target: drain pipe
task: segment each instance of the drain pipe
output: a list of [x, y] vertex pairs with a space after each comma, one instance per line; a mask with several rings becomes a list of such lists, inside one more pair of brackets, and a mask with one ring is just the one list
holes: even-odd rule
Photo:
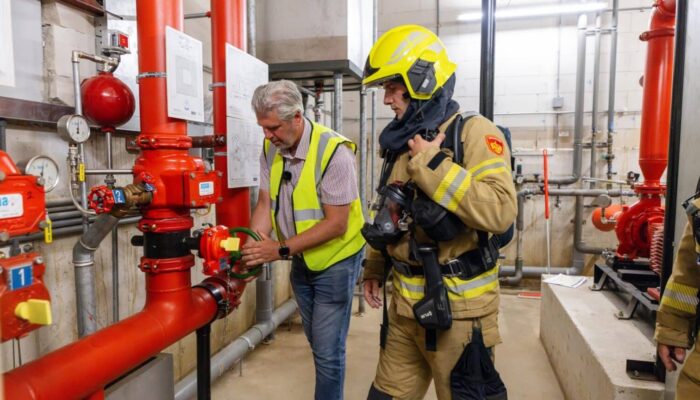
[[[211, 382], [213, 382], [221, 376], [236, 363], [240, 361], [243, 357], [266, 337], [270, 335], [279, 325], [292, 316], [297, 309], [297, 305], [295, 300], [289, 299], [272, 313], [272, 318], [268, 321], [264, 323], [259, 323], [255, 325], [211, 358]], [[175, 385], [175, 400], [188, 400], [196, 395], [197, 385], [197, 375], [196, 371], [189, 374]]]
[[[597, 121], [598, 115], [598, 95], [600, 72], [601, 44], [601, 17], [598, 13], [595, 20], [596, 26], [595, 31], [594, 60], [594, 64], [592, 96], [591, 131], [590, 165], [590, 178], [596, 178], [596, 139], [598, 127]], [[590, 187], [595, 188], [595, 181], [590, 181]]]
[[94, 281], [95, 277], [94, 268], [94, 253], [104, 238], [116, 227], [119, 220], [110, 214], [101, 214], [82, 236], [73, 249], [73, 264], [75, 268], [76, 303], [77, 310], [78, 330], [79, 337], [83, 337], [96, 331], [96, 301]]
[[514, 275], [500, 278], [500, 283], [507, 285], [514, 286], [519, 284], [523, 277], [523, 264], [522, 247], [524, 224], [524, 214], [523, 212], [525, 200], [528, 197], [539, 193], [540, 189], [523, 189], [518, 191], [517, 196], [517, 206], [518, 212], [516, 222], [516, 254], [514, 270]]
[[[618, 14], [619, 7], [618, 0], [613, 0], [613, 7], [611, 29], [609, 80], [609, 91], [608, 110], [607, 115], [608, 119], [607, 124], [607, 152], [605, 156], [607, 164], [607, 179], [611, 181], [614, 175], [613, 168], [613, 161], [615, 157], [613, 151], [613, 133], [615, 129], [614, 124], [615, 90], [617, 46]], [[608, 183], [608, 188], [612, 185]]]

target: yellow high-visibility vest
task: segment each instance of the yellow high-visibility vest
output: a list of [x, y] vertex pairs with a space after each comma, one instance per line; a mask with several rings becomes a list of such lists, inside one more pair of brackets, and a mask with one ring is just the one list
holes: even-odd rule
[[[297, 235], [318, 224], [324, 217], [323, 209], [318, 191], [323, 174], [338, 146], [346, 145], [356, 152], [356, 145], [348, 139], [324, 126], [312, 122], [312, 128], [309, 149], [298, 181], [292, 192], [292, 200], [293, 218]], [[362, 205], [359, 198], [351, 202], [346, 232], [342, 235], [318, 246], [307, 250], [302, 253], [306, 266], [313, 271], [322, 271], [334, 264], [347, 258], [357, 253], [363, 248], [365, 241], [360, 232], [364, 222], [364, 216], [362, 212]], [[264, 143], [264, 152], [270, 173], [270, 186], [271, 216], [272, 226], [279, 239], [280, 234], [276, 219], [279, 208], [278, 200], [284, 166], [284, 160], [276, 147], [272, 146], [270, 141], [266, 139]]]

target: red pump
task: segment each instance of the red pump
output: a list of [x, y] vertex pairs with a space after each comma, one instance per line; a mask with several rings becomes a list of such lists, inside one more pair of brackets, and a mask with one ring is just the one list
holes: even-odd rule
[[673, 67], [676, 0], [655, 0], [649, 31], [642, 33], [640, 40], [648, 42], [648, 48], [644, 78], [640, 147], [640, 165], [645, 181], [635, 187], [635, 191], [641, 196], [640, 200], [628, 208], [619, 216], [615, 230], [619, 243], [616, 256], [629, 260], [639, 257], [649, 257], [651, 241], [650, 227], [655, 223], [663, 222], [664, 212], [660, 199], [665, 193], [666, 187], [659, 182], [667, 165], [667, 161], [670, 121]]

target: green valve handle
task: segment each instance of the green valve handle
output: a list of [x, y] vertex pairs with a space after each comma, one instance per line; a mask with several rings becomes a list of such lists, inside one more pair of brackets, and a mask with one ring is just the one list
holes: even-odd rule
[[[238, 279], [246, 279], [259, 274], [263, 266], [258, 266], [251, 269], [247, 272], [241, 274], [230, 271], [228, 273], [230, 277]], [[261, 241], [260, 236], [250, 229], [246, 227], [235, 227], [229, 229], [229, 233], [233, 236], [237, 233], [243, 233], [254, 239], [256, 241]], [[231, 265], [239, 261], [242, 257], [241, 251], [231, 251], [230, 254], [230, 259]]]

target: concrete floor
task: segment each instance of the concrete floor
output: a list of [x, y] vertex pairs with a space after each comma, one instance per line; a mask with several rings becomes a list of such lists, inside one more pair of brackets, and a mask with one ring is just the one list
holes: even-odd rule
[[[285, 324], [277, 330], [275, 340], [270, 344], [260, 345], [244, 359], [241, 377], [239, 365], [230, 371], [212, 386], [212, 399], [217, 400], [242, 399], [313, 399], [314, 381], [314, 370], [312, 357], [298, 317], [292, 319], [291, 330]], [[501, 333], [504, 343], [497, 347], [497, 367], [508, 389], [509, 398], [513, 400], [558, 400], [564, 397], [539, 338], [540, 300], [519, 298], [513, 293], [502, 295], [500, 321]], [[378, 334], [382, 311], [369, 309], [365, 315], [352, 317], [347, 344], [347, 368], [345, 390], [345, 399], [350, 400], [366, 399], [367, 391], [374, 377], [378, 354]], [[425, 399], [437, 399], [431, 387]]]

